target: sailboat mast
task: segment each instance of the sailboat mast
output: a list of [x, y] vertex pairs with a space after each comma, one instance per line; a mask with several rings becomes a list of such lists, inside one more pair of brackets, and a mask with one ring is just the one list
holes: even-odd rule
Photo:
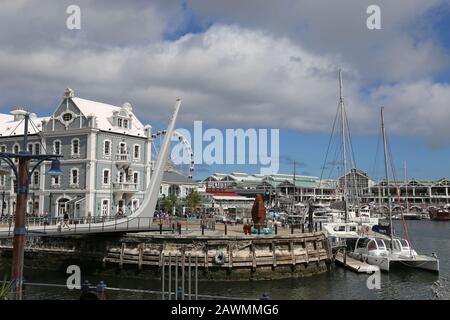
[[294, 211], [295, 210], [296, 198], [296, 190], [297, 192], [296, 187], [296, 161], [293, 162], [294, 166], [293, 179], [294, 191], [294, 195], [293, 206], [292, 210]]
[[342, 136], [343, 158], [343, 163], [344, 185], [344, 191], [343, 191], [345, 211], [345, 221], [348, 222], [347, 203], [347, 170], [346, 147], [346, 143], [345, 124], [345, 120], [344, 101], [342, 93], [342, 72], [340, 68], [339, 71], [339, 85], [340, 101], [339, 99], [341, 116], [342, 128]]
[[384, 158], [385, 172], [385, 176], [387, 188], [388, 205], [389, 215], [390, 230], [391, 246], [391, 250], [393, 247], [393, 234], [392, 215], [391, 202], [389, 184], [388, 167], [387, 142], [386, 135], [386, 131], [384, 123], [384, 107], [381, 107], [381, 121], [383, 138], [384, 150]]
[[406, 159], [404, 162], [404, 168], [405, 184], [405, 192], [406, 208], [406, 212], [409, 212], [409, 208], [408, 193], [408, 189], [407, 174], [406, 163]]

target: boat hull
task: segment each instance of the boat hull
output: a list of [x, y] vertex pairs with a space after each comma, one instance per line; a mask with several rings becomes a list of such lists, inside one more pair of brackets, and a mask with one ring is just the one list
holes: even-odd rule
[[430, 220], [435, 221], [450, 221], [450, 215], [446, 216], [439, 216], [431, 215], [430, 213]]
[[406, 267], [420, 269], [439, 273], [439, 260], [431, 257], [419, 255], [414, 257], [398, 258], [391, 259], [390, 264], [394, 264]]
[[353, 254], [352, 257], [358, 259], [367, 263], [371, 265], [378, 266], [382, 271], [389, 272], [393, 266], [398, 267], [406, 267], [425, 270], [439, 273], [439, 260], [431, 257], [426, 256], [404, 257], [396, 257], [392, 258], [380, 256], [376, 256], [366, 255], [362, 254], [358, 255]]

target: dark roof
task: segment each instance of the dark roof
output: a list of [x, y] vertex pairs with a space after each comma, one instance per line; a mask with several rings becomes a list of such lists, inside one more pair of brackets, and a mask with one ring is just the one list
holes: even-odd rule
[[196, 180], [190, 179], [186, 176], [179, 173], [175, 171], [165, 171], [163, 174], [162, 182], [170, 184], [196, 184]]

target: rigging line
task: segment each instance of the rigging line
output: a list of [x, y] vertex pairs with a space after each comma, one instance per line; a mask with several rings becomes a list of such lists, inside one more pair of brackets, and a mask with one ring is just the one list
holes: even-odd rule
[[[340, 166], [338, 165], [340, 164], [338, 161], [332, 160], [332, 162], [330, 162], [331, 170], [330, 168], [328, 179], [331, 179], [334, 169], [337, 168], [337, 174], [339, 175]], [[342, 144], [338, 144], [340, 145], [333, 151], [335, 151], [333, 159], [337, 159], [339, 154], [341, 153], [342, 148]]]
[[386, 138], [388, 148], [388, 152], [389, 158], [391, 164], [391, 168], [393, 179], [393, 183], [397, 191], [397, 201], [399, 206], [401, 219], [403, 228], [403, 232], [410, 245], [410, 248], [413, 249], [413, 245], [409, 237], [409, 230], [405, 219], [404, 218], [402, 205], [401, 204], [400, 191], [399, 187], [397, 183], [396, 174], [393, 157], [390, 145], [388, 138]]
[[356, 168], [356, 160], [354, 152], [353, 144], [350, 132], [350, 128], [347, 116], [347, 113], [345, 109], [344, 110], [344, 117], [347, 130], [348, 142], [349, 147], [350, 151], [350, 156], [352, 164], [353, 167]]
[[9, 136], [12, 136], [12, 133], [16, 131], [14, 130], [18, 130], [17, 129], [21, 124], [24, 120], [25, 119], [22, 119], [15, 128], [11, 131]]
[[[32, 126], [36, 132], [38, 136], [42, 139], [44, 138], [41, 131], [39, 130], [37, 126], [31, 118], [29, 118], [29, 121]], [[43, 149], [45, 155], [46, 153], [47, 155], [47, 151], [44, 145], [40, 139], [39, 142]]]
[[323, 166], [322, 169], [320, 179], [321, 182], [322, 180], [322, 179], [324, 171], [326, 165], [327, 159], [331, 144], [333, 136], [334, 136], [335, 126], [336, 124], [339, 111], [339, 105], [338, 108], [334, 118], [332, 129], [329, 140]]
[[[349, 148], [352, 167], [356, 170], [356, 163], [352, 139], [351, 140], [350, 128], [346, 112], [344, 108], [345, 122], [347, 129], [348, 144]], [[356, 175], [356, 171], [352, 173], [353, 186], [354, 188], [357, 206], [359, 207], [359, 195], [360, 197], [359, 189], [357, 184]]]
[[[373, 177], [375, 176], [375, 172], [377, 164], [379, 153], [381, 137], [381, 128], [378, 132], [378, 136], [377, 143], [376, 152], [373, 165], [372, 167], [372, 171], [371, 173]], [[377, 180], [380, 180], [378, 176], [377, 175]]]

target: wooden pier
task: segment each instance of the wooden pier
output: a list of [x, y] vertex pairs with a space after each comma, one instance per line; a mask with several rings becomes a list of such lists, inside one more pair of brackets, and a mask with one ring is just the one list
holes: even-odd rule
[[203, 277], [228, 280], [268, 279], [298, 277], [326, 272], [331, 259], [331, 255], [326, 238], [322, 232], [314, 232], [305, 234], [276, 236], [271, 235], [251, 236], [171, 236], [130, 234], [123, 238], [120, 245], [109, 248], [103, 260], [104, 264], [115, 265], [120, 268], [135, 266], [139, 270], [146, 268], [160, 270], [167, 265], [175, 265], [175, 261], [187, 266], [189, 257], [199, 262], [198, 266], [202, 271]]
[[355, 259], [346, 255], [340, 251], [338, 251], [335, 255], [335, 263], [336, 263], [345, 267], [355, 272], [360, 273], [372, 273], [376, 272], [380, 270], [378, 266], [371, 265], [365, 262], [358, 260]]

